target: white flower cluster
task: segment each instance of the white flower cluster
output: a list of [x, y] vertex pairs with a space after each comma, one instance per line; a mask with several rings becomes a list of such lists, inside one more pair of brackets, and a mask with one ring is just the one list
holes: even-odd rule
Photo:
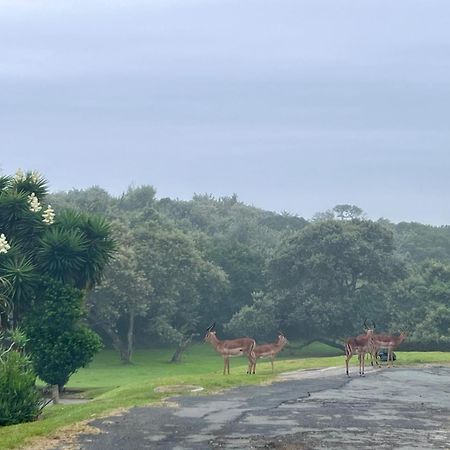
[[26, 175], [23, 170], [19, 168], [16, 173], [14, 178], [16, 179], [14, 180], [21, 182], [26, 180]]
[[42, 178], [39, 172], [35, 171], [32, 171], [31, 176], [31, 181], [34, 183], [38, 183], [41, 179]]
[[0, 253], [7, 253], [10, 248], [10, 246], [7, 241], [5, 236], [2, 232], [2, 234], [0, 234]]
[[50, 204], [47, 208], [42, 215], [43, 217], [43, 222], [47, 224], [48, 225], [50, 225], [54, 223], [55, 213]]
[[35, 193], [31, 193], [28, 197], [28, 202], [30, 206], [30, 210], [33, 212], [39, 212], [42, 208], [37, 197], [36, 197]]

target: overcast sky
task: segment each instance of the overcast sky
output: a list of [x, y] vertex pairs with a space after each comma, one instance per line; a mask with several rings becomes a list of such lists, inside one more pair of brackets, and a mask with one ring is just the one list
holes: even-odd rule
[[52, 191], [98, 185], [117, 195], [131, 185], [152, 184], [160, 197], [192, 198], [193, 193], [210, 193], [216, 196], [237, 194], [242, 201], [267, 209], [294, 213], [308, 218], [339, 203], [353, 203], [364, 209], [371, 218], [385, 217], [397, 222], [401, 220], [450, 225], [450, 2], [446, 0], [353, 0], [202, 0], [0, 0], [0, 166], [3, 174], [14, 173], [18, 167], [39, 170], [49, 179]]

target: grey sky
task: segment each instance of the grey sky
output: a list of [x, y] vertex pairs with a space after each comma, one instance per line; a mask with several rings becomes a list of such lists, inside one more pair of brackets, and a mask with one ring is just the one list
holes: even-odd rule
[[412, 220], [435, 224], [450, 224], [450, 2], [446, 0], [353, 0], [270, 0], [141, 0], [0, 0], [0, 165], [4, 173], [13, 173], [18, 167], [40, 170], [50, 181], [52, 190], [82, 188], [97, 184], [118, 195], [130, 184], [154, 184], [160, 196], [190, 198], [194, 192], [226, 196], [236, 192], [243, 201], [271, 210], [286, 211], [307, 217], [340, 203], [356, 203], [373, 218], [386, 217], [394, 221]]

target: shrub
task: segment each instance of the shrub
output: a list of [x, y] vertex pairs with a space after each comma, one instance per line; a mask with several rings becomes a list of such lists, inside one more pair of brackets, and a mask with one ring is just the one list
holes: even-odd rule
[[66, 331], [62, 332], [59, 336], [47, 339], [45, 336], [36, 340], [33, 346], [33, 358], [36, 371], [41, 379], [47, 383], [53, 385], [58, 385], [60, 389], [66, 384], [70, 376], [80, 368], [86, 366], [101, 347], [101, 342], [99, 336], [85, 326], [81, 324]]
[[41, 398], [35, 386], [36, 375], [33, 370], [31, 362], [25, 354], [14, 351], [9, 351], [0, 359], [0, 425], [8, 425], [31, 421], [36, 419], [39, 413], [41, 404]]
[[66, 384], [70, 376], [80, 368], [86, 366], [100, 349], [102, 345], [99, 336], [88, 328], [83, 322], [85, 315], [84, 291], [67, 286], [55, 280], [48, 279], [43, 281], [42, 287], [37, 295], [25, 324], [30, 343], [31, 352], [35, 369], [39, 377], [48, 384], [58, 385], [60, 389]]

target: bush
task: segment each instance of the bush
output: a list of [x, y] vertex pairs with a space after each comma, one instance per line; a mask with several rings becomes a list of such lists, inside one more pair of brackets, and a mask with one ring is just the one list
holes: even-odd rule
[[70, 376], [80, 368], [86, 366], [101, 347], [101, 342], [99, 336], [82, 324], [69, 330], [63, 332], [58, 336], [51, 339], [44, 338], [35, 340], [33, 347], [33, 355], [34, 365], [39, 377], [47, 383], [53, 385], [58, 385], [61, 389], [67, 382]]
[[60, 389], [66, 384], [70, 376], [80, 368], [87, 365], [102, 346], [99, 336], [91, 330], [82, 322], [85, 316], [85, 309], [84, 292], [78, 289], [67, 286], [57, 281], [49, 279], [43, 282], [42, 288], [38, 294], [26, 319], [25, 326], [30, 346], [34, 366], [39, 377], [48, 384], [58, 385]]
[[41, 398], [35, 386], [36, 376], [32, 368], [31, 362], [27, 356], [16, 351], [10, 351], [4, 355], [0, 361], [0, 425], [8, 425], [31, 421], [36, 419], [39, 413], [41, 404]]

